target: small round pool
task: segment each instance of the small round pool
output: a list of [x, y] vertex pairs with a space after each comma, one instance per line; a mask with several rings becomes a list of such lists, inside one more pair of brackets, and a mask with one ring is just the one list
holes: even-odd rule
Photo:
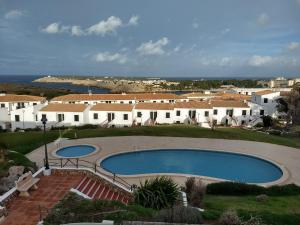
[[62, 148], [56, 151], [55, 154], [60, 157], [69, 158], [76, 158], [86, 156], [91, 154], [95, 152], [96, 151], [96, 147], [89, 145], [77, 145], [73, 146], [70, 146]]
[[105, 159], [100, 163], [102, 168], [106, 169], [120, 175], [132, 175], [156, 173], [169, 173], [188, 174], [222, 179], [247, 183], [265, 183], [275, 181], [282, 177], [283, 173], [279, 167], [268, 161], [252, 156], [241, 154], [217, 151], [190, 149], [161, 149], [157, 150], [146, 150], [133, 152], [123, 153], [111, 156]]

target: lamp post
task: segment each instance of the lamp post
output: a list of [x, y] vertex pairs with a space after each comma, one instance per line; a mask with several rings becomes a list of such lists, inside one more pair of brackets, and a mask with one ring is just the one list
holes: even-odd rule
[[41, 121], [43, 124], [44, 137], [42, 138], [44, 138], [45, 154], [45, 160], [44, 165], [46, 170], [50, 169], [49, 168], [48, 155], [47, 149], [46, 136], [46, 127], [47, 119], [46, 117], [42, 117]]

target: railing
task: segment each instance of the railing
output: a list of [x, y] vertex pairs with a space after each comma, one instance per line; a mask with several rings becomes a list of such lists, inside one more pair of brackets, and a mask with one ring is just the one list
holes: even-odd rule
[[[54, 167], [65, 168], [77, 168], [75, 169], [85, 168], [89, 169], [96, 173], [100, 174], [101, 176], [105, 178], [109, 181], [115, 184], [115, 183], [121, 186], [127, 190], [133, 191], [132, 190], [132, 185], [131, 185], [123, 179], [115, 174], [115, 173], [109, 170], [105, 169], [96, 163], [94, 163], [84, 160], [76, 158], [60, 158], [58, 159], [49, 159], [49, 165]], [[102, 172], [103, 169], [107, 173]]]

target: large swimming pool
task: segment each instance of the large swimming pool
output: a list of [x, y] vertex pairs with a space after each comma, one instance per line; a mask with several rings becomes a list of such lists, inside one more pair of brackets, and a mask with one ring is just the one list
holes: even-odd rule
[[218, 151], [187, 149], [161, 149], [159, 150], [146, 150], [119, 154], [108, 157], [101, 162], [101, 166], [105, 169], [109, 170], [117, 174], [124, 175], [131, 175], [157, 173], [174, 173], [187, 174], [217, 178], [248, 183], [262, 183], [271, 182], [279, 179], [283, 174], [280, 168], [274, 164], [265, 160], [259, 158], [246, 155]]
[[69, 158], [76, 158], [86, 156], [95, 152], [96, 150], [97, 149], [93, 146], [89, 145], [73, 145], [75, 146], [70, 146], [62, 148], [56, 151], [55, 154], [60, 157]]

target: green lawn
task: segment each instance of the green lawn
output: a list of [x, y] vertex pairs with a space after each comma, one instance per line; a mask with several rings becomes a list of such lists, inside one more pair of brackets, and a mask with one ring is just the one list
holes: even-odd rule
[[[171, 126], [141, 127], [129, 128], [113, 128], [105, 129], [107, 128], [87, 129], [73, 129], [62, 132], [64, 137], [74, 138], [76, 133], [78, 138], [80, 138], [114, 136], [130, 136], [134, 135], [157, 136], [189, 137], [200, 138], [212, 138], [231, 139], [255, 141], [284, 145], [297, 148], [300, 148], [300, 138], [296, 137], [285, 137], [267, 134], [235, 128], [219, 128], [214, 131], [203, 128], [179, 125], [173, 125]], [[43, 133], [40, 131], [29, 131], [31, 132], [0, 133], [0, 141], [2, 141], [8, 145], [10, 149], [25, 154], [35, 149], [43, 144]], [[47, 132], [47, 141], [51, 142], [59, 137], [59, 132], [56, 130]]]
[[257, 216], [261, 218], [265, 223], [275, 225], [291, 225], [300, 224], [300, 195], [293, 196], [273, 197], [269, 197], [269, 199], [266, 203], [258, 202], [256, 201], [255, 196], [245, 196], [241, 197], [231, 196], [218, 196], [206, 195], [204, 201], [204, 205], [205, 211], [203, 215], [205, 219], [210, 220], [217, 220], [222, 213], [223, 212], [228, 209], [235, 209], [242, 218], [247, 219], [251, 216]]

